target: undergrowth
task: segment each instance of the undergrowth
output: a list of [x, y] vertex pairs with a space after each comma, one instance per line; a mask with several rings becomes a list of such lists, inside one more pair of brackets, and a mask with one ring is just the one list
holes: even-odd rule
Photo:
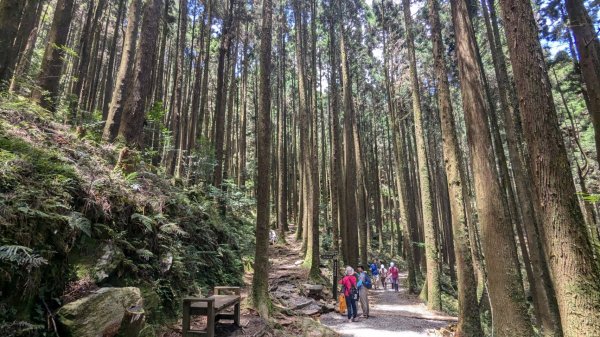
[[[22, 99], [0, 100], [0, 335], [47, 335], [45, 325], [53, 311], [64, 303], [85, 295], [89, 289], [108, 286], [134, 286], [142, 289], [149, 323], [159, 324], [178, 316], [181, 297], [205, 292], [214, 285], [242, 285], [243, 258], [253, 253], [253, 230], [251, 210], [255, 202], [231, 183], [226, 192], [212, 190], [201, 184], [186, 186], [167, 177], [156, 167], [142, 162], [136, 172], [126, 175], [114, 169], [119, 148], [100, 143], [98, 135], [88, 134], [80, 139], [66, 127], [53, 121], [53, 117]], [[216, 193], [227, 205], [227, 215], [223, 217], [213, 201]]]

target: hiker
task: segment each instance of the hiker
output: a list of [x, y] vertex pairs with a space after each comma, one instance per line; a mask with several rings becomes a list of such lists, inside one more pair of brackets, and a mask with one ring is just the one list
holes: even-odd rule
[[356, 301], [358, 298], [357, 281], [354, 275], [354, 269], [349, 266], [346, 267], [345, 276], [338, 282], [343, 286], [342, 288], [347, 306], [347, 316], [349, 322], [356, 322], [357, 310]]
[[358, 273], [358, 279], [357, 286], [359, 293], [359, 300], [361, 307], [362, 313], [362, 317], [369, 318], [369, 306], [368, 293], [368, 289], [372, 287], [371, 281], [367, 273], [364, 269], [362, 265], [357, 267]]
[[272, 228], [269, 232], [269, 239], [270, 245], [274, 245], [276, 243], [277, 239], [277, 234]]
[[397, 293], [399, 290], [398, 285], [399, 269], [395, 266], [394, 262], [391, 262], [390, 265], [389, 272], [391, 277], [391, 281], [392, 287]]
[[379, 271], [379, 275], [382, 286], [384, 291], [386, 290], [387, 273], [388, 273], [387, 268], [386, 270], [385, 265], [382, 261]]
[[378, 289], [379, 277], [379, 273], [377, 261], [374, 260], [371, 264], [370, 266], [371, 274], [373, 278], [373, 282], [375, 290], [376, 289]]

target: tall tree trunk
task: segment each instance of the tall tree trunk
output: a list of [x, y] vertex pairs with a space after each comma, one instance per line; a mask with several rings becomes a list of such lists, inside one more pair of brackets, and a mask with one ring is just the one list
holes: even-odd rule
[[120, 0], [115, 23], [113, 30], [113, 35], [111, 43], [110, 50], [109, 60], [107, 66], [107, 71], [103, 102], [102, 109], [103, 116], [102, 120], [106, 121], [109, 113], [109, 104], [110, 104], [114, 86], [114, 75], [115, 65], [117, 53], [117, 44], [119, 40], [119, 33], [121, 30], [122, 20], [124, 13], [125, 8], [126, 0]]
[[21, 0], [5, 0], [0, 2], [0, 90], [6, 89], [7, 85], [11, 78], [16, 64], [15, 41], [17, 37], [21, 21], [21, 17], [23, 10], [26, 5], [27, 1]]
[[531, 273], [533, 277], [529, 277], [530, 288], [532, 293], [537, 322], [545, 336], [558, 336], [562, 335], [556, 300], [551, 286], [546, 263], [541, 246], [538, 233], [538, 226], [529, 183], [530, 178], [525, 163], [525, 155], [518, 141], [520, 137], [517, 131], [516, 113], [511, 94], [512, 90], [508, 75], [504, 54], [501, 48], [501, 42], [498, 24], [492, 0], [482, 0], [482, 9], [486, 24], [486, 28], [494, 65], [497, 80], [502, 123], [505, 127], [508, 150], [512, 170], [522, 223], [524, 227], [527, 238], [528, 251], [522, 250], [529, 255], [531, 266]]
[[468, 143], [471, 154], [471, 163], [473, 168], [478, 212], [482, 227], [482, 244], [487, 263], [489, 292], [494, 320], [494, 332], [496, 336], [531, 336], [533, 331], [529, 318], [521, 280], [513, 230], [508, 211], [501, 199], [503, 192], [499, 182], [494, 155], [490, 129], [486, 119], [491, 112], [485, 96], [482, 69], [478, 60], [478, 52], [466, 0], [452, 0], [452, 15], [457, 43], [457, 52], [465, 121], [467, 128]]
[[436, 237], [436, 233], [433, 221], [432, 206], [432, 198], [430, 189], [429, 172], [426, 150], [425, 131], [423, 125], [423, 119], [421, 105], [420, 87], [417, 73], [412, 20], [409, 0], [402, 0], [404, 15], [409, 62], [411, 86], [412, 90], [413, 112], [415, 126], [418, 163], [419, 182], [421, 197], [421, 201], [425, 241], [425, 250], [427, 265], [427, 303], [429, 308], [435, 310], [441, 310], [440, 273], [438, 259], [439, 252]]
[[579, 55], [579, 64], [589, 100], [589, 111], [595, 130], [595, 138], [598, 162], [600, 159], [600, 41], [598, 37], [598, 33], [595, 28], [594, 23], [587, 11], [582, 0], [565, 0], [565, 5], [569, 19], [569, 26], [573, 32], [578, 55]]
[[340, 232], [345, 222], [345, 212], [343, 212], [345, 200], [344, 195], [342, 169], [342, 160], [339, 117], [339, 102], [338, 71], [339, 67], [338, 58], [337, 30], [337, 15], [336, 8], [337, 0], [330, 3], [328, 15], [329, 22], [330, 56], [330, 76], [329, 81], [331, 108], [331, 134], [332, 142], [331, 146], [332, 150], [331, 177], [331, 198], [333, 219], [338, 219], [333, 224], [333, 229], [334, 251], [340, 254]]
[[198, 55], [196, 62], [195, 76], [191, 109], [192, 120], [191, 121], [191, 128], [188, 137], [188, 146], [190, 150], [194, 150], [201, 128], [203, 120], [200, 116], [200, 107], [201, 101], [203, 73], [208, 72], [208, 64], [202, 62], [204, 56], [207, 51], [204, 47], [206, 43], [210, 44], [211, 27], [212, 17], [212, 1], [207, 1], [204, 15], [206, 20], [202, 24], [202, 30], [200, 36], [200, 43]]
[[263, 318], [267, 319], [269, 315], [270, 301], [268, 292], [269, 266], [269, 245], [268, 241], [269, 235], [270, 211], [269, 201], [270, 195], [270, 187], [271, 139], [271, 90], [270, 86], [272, 30], [272, 0], [263, 0], [262, 23], [260, 34], [261, 42], [259, 59], [260, 65], [260, 105], [258, 119], [257, 149], [258, 171], [256, 242], [256, 246], [252, 294], [254, 305]]
[[[246, 178], [246, 149], [247, 137], [246, 133], [247, 127], [247, 108], [248, 78], [249, 57], [248, 46], [248, 32], [249, 28], [247, 27], [244, 43], [243, 59], [242, 63], [242, 84], [241, 97], [242, 103], [240, 121], [240, 129], [238, 143], [239, 154], [238, 163], [238, 171], [237, 184], [241, 187], [245, 186]], [[206, 68], [204, 75], [207, 81], [208, 68]], [[209, 51], [207, 48], [207, 54]]]
[[180, 0], [179, 5], [179, 27], [176, 51], [174, 82], [172, 97], [172, 106], [170, 124], [173, 137], [173, 149], [169, 155], [167, 171], [176, 177], [180, 177], [182, 168], [182, 159], [185, 149], [186, 131], [184, 126], [187, 116], [187, 110], [184, 104], [184, 90], [185, 54], [187, 35], [188, 9], [188, 0]]
[[[392, 136], [390, 136], [388, 130], [388, 139], [393, 139], [394, 145], [393, 161], [396, 170], [395, 181], [400, 213], [400, 226], [403, 232], [403, 245], [405, 249], [408, 273], [408, 287], [410, 293], [417, 293], [416, 270], [416, 262], [413, 247], [412, 233], [411, 227], [415, 225], [409, 224], [409, 205], [407, 185], [407, 164], [405, 148], [405, 143], [402, 138], [399, 116], [391, 102], [388, 108], [392, 124], [388, 129], [392, 128]], [[389, 218], [389, 223], [393, 224], [394, 219], [393, 215]], [[394, 95], [389, 95], [391, 101]], [[394, 179], [389, 179], [391, 184]], [[391, 240], [393, 243], [393, 234]]]
[[[343, 94], [344, 116], [344, 141], [345, 175], [345, 188], [346, 200], [345, 211], [346, 217], [345, 228], [345, 242], [343, 242], [347, 256], [345, 262], [348, 265], [355, 265], [359, 260], [357, 247], [358, 245], [358, 225], [356, 197], [358, 186], [356, 172], [356, 162], [353, 138], [352, 127], [354, 123], [355, 115], [353, 104], [351, 75], [348, 57], [348, 50], [346, 44], [347, 34], [343, 19], [340, 26], [341, 30], [340, 39], [340, 50], [342, 69], [342, 82]], [[346, 6], [340, 7], [342, 18], [348, 15]], [[338, 0], [338, 6], [341, 5]]]
[[158, 66], [156, 72], [156, 76], [155, 80], [156, 84], [156, 89], [154, 97], [154, 101], [158, 101], [162, 102], [163, 109], [166, 105], [166, 102], [164, 90], [165, 84], [164, 85], [165, 62], [167, 46], [167, 38], [169, 34], [169, 20], [168, 20], [170, 9], [170, 5], [171, 1], [166, 1], [164, 8], [164, 14], [162, 24], [161, 35], [160, 50], [158, 56]]
[[[29, 68], [39, 33], [39, 24], [41, 20], [45, 19], [49, 5], [44, 3], [44, 1], [30, 0], [23, 12], [24, 14], [21, 25], [19, 28], [19, 35], [22, 35], [22, 39], [20, 43], [20, 48], [10, 83], [9, 92], [13, 93], [19, 90], [22, 78], [27, 72]], [[0, 83], [0, 88], [2, 87], [2, 83]]]
[[435, 71], [437, 83], [438, 104], [441, 123], [444, 157], [452, 219], [451, 217], [458, 280], [459, 318], [459, 323], [456, 336], [482, 336], [483, 332], [481, 328], [476, 290], [476, 282], [471, 253], [465, 211], [465, 207], [463, 191], [464, 171], [462, 173], [461, 156], [452, 106], [442, 39], [438, 5], [437, 0], [428, 0]]
[[59, 101], [59, 91], [65, 54], [65, 49], [73, 15], [74, 0], [58, 0], [55, 8], [55, 12], [51, 28], [47, 37], [47, 43], [42, 61], [41, 71], [38, 76], [38, 87], [32, 93], [32, 99], [46, 109], [56, 113]]
[[316, 278], [320, 275], [319, 236], [320, 200], [319, 167], [318, 169], [318, 118], [317, 95], [317, 34], [316, 23], [318, 19], [317, 14], [317, 4], [316, 0], [311, 0], [311, 42], [312, 46], [311, 59], [311, 79], [312, 83], [311, 88], [312, 92], [311, 103], [311, 126], [309, 130], [310, 144], [310, 161], [307, 174], [310, 174], [310, 192], [312, 196], [311, 200], [312, 218], [309, 224], [308, 238], [307, 253], [305, 257], [305, 266], [309, 268], [309, 275]]
[[279, 68], [277, 82], [280, 95], [279, 111], [277, 125], [278, 129], [277, 134], [277, 164], [278, 168], [277, 173], [278, 188], [277, 199], [277, 225], [280, 231], [280, 241], [285, 243], [285, 232], [288, 226], [287, 224], [288, 216], [287, 212], [288, 192], [288, 183], [287, 179], [288, 161], [286, 142], [287, 124], [287, 111], [285, 101], [286, 53], [284, 41], [285, 33], [285, 19], [283, 2], [280, 0], [280, 16], [278, 28]]
[[88, 13], [79, 42], [79, 49], [77, 67], [77, 75], [75, 84], [71, 93], [70, 111], [69, 115], [71, 122], [77, 124], [81, 122], [78, 111], [81, 107], [84, 94], [84, 82], [91, 80], [88, 78], [90, 66], [91, 54], [93, 46], [93, 36], [97, 31], [97, 26], [101, 24], [100, 21], [103, 11], [103, 9], [106, 4], [106, 0], [98, 0], [100, 1], [88, 3]]
[[219, 51], [217, 74], [217, 80], [215, 106], [215, 118], [214, 122], [215, 132], [215, 160], [216, 162], [213, 179], [213, 187], [221, 188], [223, 177], [224, 138], [226, 98], [227, 92], [225, 65], [226, 61], [230, 54], [230, 49], [233, 36], [231, 31], [233, 20], [233, 11], [235, 0], [231, 0], [229, 4], [229, 9], [227, 18], [224, 24]]
[[138, 33], [138, 28], [140, 23], [142, 0], [132, 0], [128, 9], [128, 22], [127, 29], [125, 33], [120, 63], [111, 99], [103, 134], [104, 141], [112, 141], [116, 136], [120, 127], [122, 108], [125, 102], [133, 68], [133, 62], [136, 52]]
[[159, 31], [159, 25], [163, 4], [163, 0], [148, 0], [144, 7], [143, 17], [139, 47], [136, 53], [134, 71], [130, 89], [128, 91], [124, 106], [118, 135], [123, 138], [127, 145], [136, 148], [143, 148], [144, 132], [143, 132], [146, 113], [146, 104], [151, 96], [152, 92], [152, 70], [154, 67], [157, 39]]
[[522, 116], [525, 137], [531, 159], [530, 168], [532, 174], [536, 200], [540, 208], [540, 232], [554, 287], [558, 304], [564, 336], [594, 336], [600, 334], [600, 285], [597, 281], [600, 277], [600, 268], [594, 259], [593, 252], [586, 230], [582, 212], [579, 206], [565, 147], [561, 134], [542, 49], [538, 37], [538, 31], [531, 5], [528, 1], [500, 0], [506, 26], [511, 28], [506, 31], [517, 91], [520, 111]]

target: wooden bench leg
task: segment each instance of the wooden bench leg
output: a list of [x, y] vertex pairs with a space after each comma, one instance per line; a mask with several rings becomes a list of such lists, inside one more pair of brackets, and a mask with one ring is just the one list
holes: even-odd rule
[[214, 302], [209, 302], [208, 304], [207, 317], [207, 337], [214, 337], [215, 335], [215, 317]]
[[190, 303], [188, 302], [184, 302], [183, 305], [183, 312], [182, 329], [182, 333], [183, 337], [187, 337], [188, 336], [188, 332], [190, 328]]
[[234, 324], [238, 327], [240, 327], [240, 303], [237, 303], [234, 308]]

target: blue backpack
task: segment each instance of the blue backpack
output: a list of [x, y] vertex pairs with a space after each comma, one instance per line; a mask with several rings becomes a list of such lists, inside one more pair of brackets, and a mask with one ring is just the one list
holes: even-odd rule
[[371, 289], [372, 287], [372, 283], [370, 278], [368, 274], [365, 271], [365, 276], [363, 284], [367, 289]]

